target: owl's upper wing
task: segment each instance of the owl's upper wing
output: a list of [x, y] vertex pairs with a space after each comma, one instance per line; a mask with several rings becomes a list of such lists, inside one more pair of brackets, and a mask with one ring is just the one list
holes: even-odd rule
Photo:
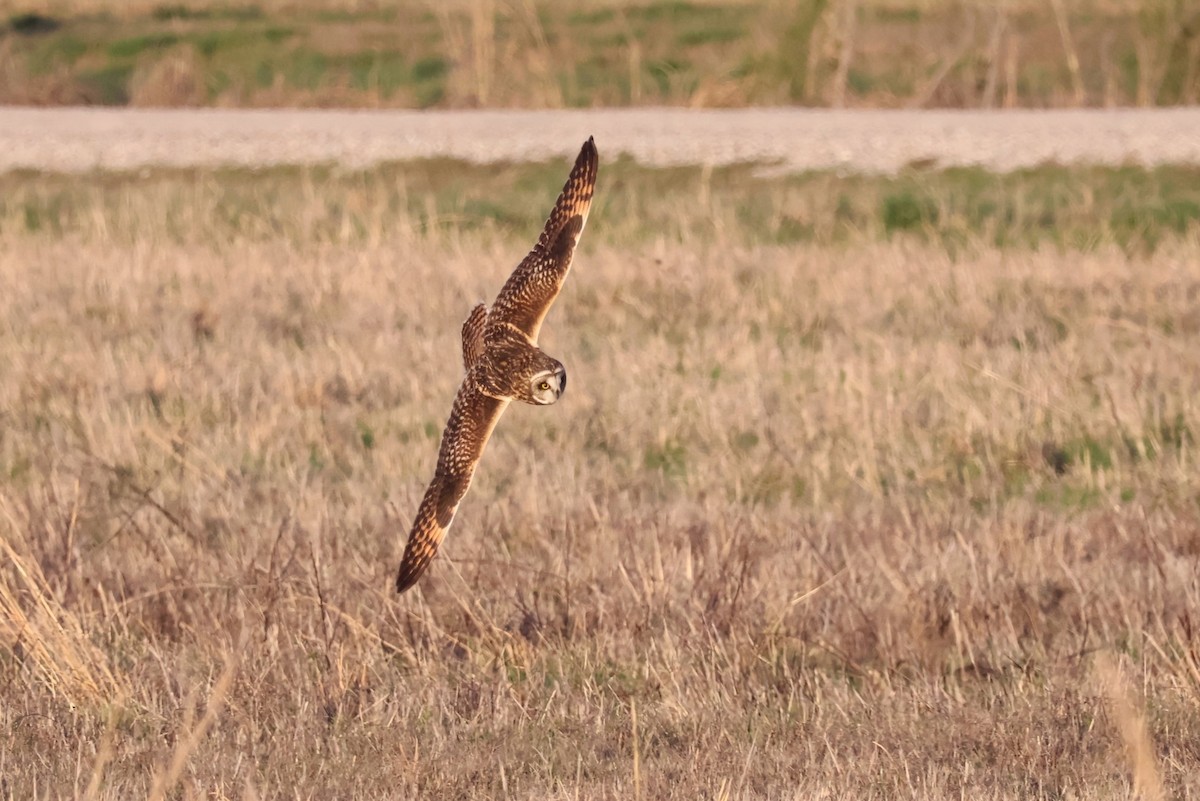
[[486, 305], [481, 303], [476, 305], [462, 326], [462, 339], [464, 368], [468, 373], [484, 352], [483, 331], [486, 323], [488, 311]]
[[467, 491], [474, 471], [495, 425], [510, 401], [493, 398], [481, 393], [469, 375], [459, 389], [441, 443], [435, 475], [420, 504], [401, 562], [397, 578], [397, 592], [404, 592], [416, 582], [429, 566], [456, 513], [459, 503]]
[[562, 191], [537, 243], [508, 279], [489, 311], [488, 325], [512, 323], [535, 343], [545, 315], [561, 288], [569, 269], [576, 245], [587, 219], [598, 169], [598, 155], [593, 141], [590, 137], [584, 144]]

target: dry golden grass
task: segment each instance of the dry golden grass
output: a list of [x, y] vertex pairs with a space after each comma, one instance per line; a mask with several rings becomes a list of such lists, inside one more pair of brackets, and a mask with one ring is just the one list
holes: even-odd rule
[[571, 370], [570, 393], [553, 409], [515, 408], [503, 419], [440, 560], [412, 595], [393, 596], [392, 575], [460, 374], [457, 326], [475, 299], [491, 297], [533, 236], [447, 230], [400, 226], [344, 245], [301, 238], [177, 240], [157, 229], [106, 240], [106, 216], [131, 210], [97, 206], [86, 234], [6, 236], [0, 246], [0, 604], [0, 785], [6, 798], [1111, 798], [1200, 796], [1200, 678], [1196, 613], [1200, 606], [1200, 484], [1196, 477], [1200, 242], [1180, 236], [1135, 259], [1105, 245], [1091, 252], [965, 249], [956, 257], [909, 239], [765, 247], [719, 231], [701, 247], [667, 237], [622, 243], [619, 207], [594, 216], [572, 277], [544, 332], [543, 345]]
[[[313, 11], [356, 13], [378, 13], [392, 10], [398, 6], [432, 6], [427, 0], [404, 0], [388, 2], [384, 0], [257, 0], [245, 3], [232, 3], [225, 0], [188, 0], [183, 3], [172, 3], [153, 0], [47, 0], [40, 6], [29, 0], [0, 0], [0, 10], [43, 11], [49, 9], [59, 13], [78, 14], [110, 14], [119, 16], [149, 13], [161, 8], [174, 6], [197, 10], [227, 11], [253, 7], [268, 12]], [[860, 7], [871, 9], [898, 10], [916, 10], [924, 13], [962, 6], [961, 0], [859, 0]], [[1138, 10], [1137, 0], [1077, 0], [1070, 5], [1081, 10], [1106, 12]], [[654, 4], [652, 0], [582, 0], [576, 5], [583, 9], [636, 8]], [[438, 4], [457, 11], [471, 9], [486, 4], [487, 0], [446, 0]], [[1037, 0], [1012, 0], [1007, 8], [1012, 12], [1043, 11]], [[731, 5], [771, 5], [760, 0], [689, 0], [692, 5], [701, 7], [727, 1]]]

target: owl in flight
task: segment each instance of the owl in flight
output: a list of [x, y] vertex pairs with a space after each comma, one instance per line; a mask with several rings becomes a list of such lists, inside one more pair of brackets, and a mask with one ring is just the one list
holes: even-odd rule
[[566, 389], [566, 373], [563, 364], [542, 352], [536, 343], [540, 327], [567, 276], [577, 242], [588, 218], [598, 167], [598, 153], [591, 138], [584, 144], [536, 245], [510, 276], [490, 308], [481, 303], [473, 309], [461, 328], [465, 376], [456, 396], [441, 441], [435, 474], [420, 503], [398, 571], [397, 592], [403, 592], [413, 586], [430, 565], [467, 489], [495, 424], [513, 399], [534, 405], [547, 405], [555, 403]]

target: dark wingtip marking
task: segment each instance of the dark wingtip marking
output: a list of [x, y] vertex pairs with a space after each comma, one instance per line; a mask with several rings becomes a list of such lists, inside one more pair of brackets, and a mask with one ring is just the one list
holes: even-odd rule
[[598, 162], [598, 152], [593, 137], [589, 136], [587, 140], [583, 145], [577, 159], [576, 166], [577, 169], [586, 165], [589, 170], [594, 170]]
[[396, 587], [397, 593], [402, 593], [413, 586], [427, 570], [436, 555], [437, 541], [422, 540], [414, 543], [410, 540], [410, 545], [406, 550], [397, 574]]
[[412, 565], [408, 564], [402, 565], [396, 581], [396, 591], [398, 595], [403, 593], [415, 585], [417, 581], [424, 572], [427, 563], [418, 563]]

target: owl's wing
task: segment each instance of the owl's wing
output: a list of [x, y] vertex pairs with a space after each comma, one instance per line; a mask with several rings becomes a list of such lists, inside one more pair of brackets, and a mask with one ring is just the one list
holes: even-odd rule
[[488, 326], [511, 323], [527, 335], [532, 342], [536, 342], [542, 322], [550, 306], [558, 294], [569, 270], [576, 245], [587, 219], [598, 169], [598, 155], [593, 141], [590, 137], [584, 144], [563, 189], [536, 245], [510, 276], [489, 311]]
[[493, 398], [481, 393], [469, 375], [458, 391], [446, 428], [443, 433], [435, 475], [419, 506], [399, 568], [396, 587], [401, 593], [413, 586], [430, 564], [456, 513], [459, 503], [466, 493], [485, 446], [499, 418], [510, 401]]
[[468, 373], [484, 351], [483, 331], [486, 323], [488, 311], [484, 303], [477, 304], [462, 325], [462, 339], [464, 368]]

